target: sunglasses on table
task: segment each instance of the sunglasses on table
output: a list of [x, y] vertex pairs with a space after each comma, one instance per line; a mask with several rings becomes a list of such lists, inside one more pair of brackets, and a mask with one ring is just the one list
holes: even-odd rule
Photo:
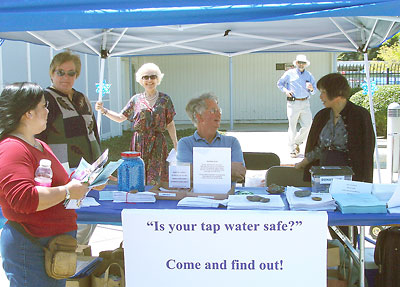
[[66, 74], [71, 77], [74, 77], [77, 73], [77, 72], [72, 70], [68, 71], [65, 71], [61, 69], [57, 69], [59, 70], [55, 70], [56, 74], [61, 77], [65, 75]]
[[143, 77], [142, 75], [142, 80], [150, 80], [148, 79], [154, 80], [158, 78], [157, 75], [144, 75]]

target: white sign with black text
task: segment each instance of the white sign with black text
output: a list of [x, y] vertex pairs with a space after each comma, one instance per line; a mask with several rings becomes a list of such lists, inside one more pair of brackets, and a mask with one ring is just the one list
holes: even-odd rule
[[169, 187], [172, 188], [190, 188], [190, 164], [184, 165], [185, 164], [180, 164], [178, 165], [170, 165], [169, 168]]
[[231, 188], [231, 148], [215, 148], [193, 147], [193, 191], [197, 193], [227, 193]]

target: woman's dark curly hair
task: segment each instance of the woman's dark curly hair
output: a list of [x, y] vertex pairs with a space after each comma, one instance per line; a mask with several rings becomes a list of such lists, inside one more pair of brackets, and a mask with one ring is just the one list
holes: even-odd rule
[[328, 99], [333, 100], [334, 98], [341, 97], [347, 99], [351, 98], [350, 97], [351, 92], [351, 88], [348, 83], [347, 79], [342, 75], [338, 73], [331, 73], [322, 77], [317, 83], [317, 87], [319, 90], [323, 89], [326, 91]]
[[17, 128], [20, 122], [22, 115], [31, 110], [35, 108], [39, 103], [44, 95], [43, 89], [35, 83], [25, 82], [18, 82], [5, 86], [0, 96], [0, 138], [1, 138], [13, 131]]

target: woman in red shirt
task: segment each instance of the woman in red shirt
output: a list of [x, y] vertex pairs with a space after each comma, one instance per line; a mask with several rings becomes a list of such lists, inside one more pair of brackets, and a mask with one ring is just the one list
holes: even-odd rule
[[[79, 199], [83, 197], [88, 190], [88, 186], [77, 181], [69, 181], [69, 176], [61, 164], [47, 145], [34, 137], [46, 128], [48, 111], [42, 88], [36, 84], [26, 83], [15, 83], [5, 87], [0, 96], [0, 203], [4, 217], [22, 226], [27, 233], [37, 238], [42, 245], [46, 245], [54, 236], [66, 233], [75, 236], [77, 227], [76, 222], [77, 215], [75, 211], [65, 209], [63, 204], [66, 198]], [[5, 224], [1, 236], [1, 254], [3, 261], [3, 267], [11, 286], [65, 286], [65, 280], [56, 280], [46, 275], [44, 264], [44, 251], [28, 238], [9, 224]], [[50, 159], [53, 175], [51, 187], [35, 186], [34, 175], [41, 159]]]

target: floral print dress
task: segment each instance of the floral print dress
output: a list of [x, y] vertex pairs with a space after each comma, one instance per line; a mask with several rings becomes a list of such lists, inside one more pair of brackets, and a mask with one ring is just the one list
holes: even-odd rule
[[131, 150], [140, 152], [145, 165], [146, 185], [155, 185], [161, 181], [168, 182], [168, 165], [166, 160], [168, 155], [167, 143], [164, 133], [168, 124], [172, 121], [176, 113], [171, 98], [167, 95], [161, 92], [153, 107], [150, 106], [145, 97], [144, 92], [133, 96], [121, 112], [129, 120], [133, 123], [133, 135], [131, 145]]

